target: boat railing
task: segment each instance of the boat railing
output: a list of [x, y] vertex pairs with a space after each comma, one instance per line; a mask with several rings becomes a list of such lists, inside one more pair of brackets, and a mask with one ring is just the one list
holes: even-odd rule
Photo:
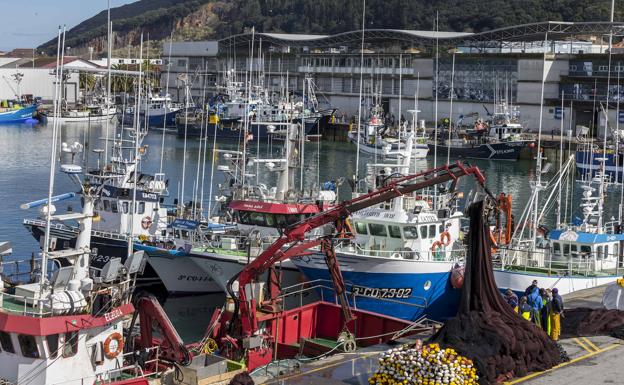
[[[408, 260], [434, 262], [450, 262], [457, 261], [457, 262], [465, 260], [466, 254], [466, 248], [440, 248], [433, 251], [431, 249], [419, 250], [402, 250], [398, 249], [394, 250], [366, 249], [357, 244], [355, 244], [354, 252], [360, 255], [364, 255], [392, 259]], [[340, 250], [348, 253], [348, 250]]]
[[[276, 298], [287, 304], [289, 298], [297, 297], [299, 307], [304, 306], [304, 300], [312, 292], [318, 293], [320, 297], [321, 301], [339, 304], [339, 298], [335, 291], [334, 285], [331, 280], [317, 279], [296, 284], [282, 288], [281, 294]], [[428, 302], [426, 297], [416, 296], [410, 294], [399, 299], [384, 297], [381, 289], [359, 287], [349, 281], [345, 281], [346, 293], [351, 305], [352, 309], [358, 309], [358, 299], [371, 299], [382, 302], [396, 304], [404, 306], [423, 308], [428, 308]], [[359, 289], [370, 289], [371, 294], [366, 294], [355, 291], [356, 286]], [[332, 296], [327, 295], [327, 291], [332, 291]]]
[[549, 275], [558, 276], [584, 276], [609, 275], [620, 275], [624, 270], [624, 261], [618, 255], [612, 254], [602, 254], [582, 252], [572, 252], [569, 254], [558, 254], [559, 258], [552, 258], [553, 254], [547, 249], [539, 250], [524, 248], [504, 248], [498, 255], [493, 257], [494, 267], [503, 269], [530, 272], [540, 271]]
[[[112, 231], [98, 230], [92, 230], [92, 236], [104, 237], [106, 238], [125, 241], [127, 238], [127, 234], [124, 234]], [[78, 229], [72, 227], [62, 223], [58, 222], [50, 222], [51, 229], [62, 230], [75, 230], [76, 234], [78, 233]], [[24, 225], [39, 226], [46, 227], [46, 221], [38, 219], [24, 219], [23, 222]]]
[[[150, 378], [159, 376], [158, 368], [160, 368], [159, 355], [159, 345], [144, 349], [148, 357], [153, 357], [140, 363], [135, 358], [135, 352], [130, 352], [122, 354], [122, 362], [129, 363], [117, 368], [111, 369], [103, 373], [96, 379], [95, 384], [109, 384], [122, 378], [125, 380], [129, 379], [146, 378]], [[151, 370], [147, 368], [155, 368], [155, 370]]]
[[[70, 303], [50, 295], [52, 290], [48, 289], [43, 293], [45, 297], [41, 298], [37, 295], [33, 296], [34, 297], [12, 294], [5, 292], [0, 292], [0, 308], [3, 312], [13, 314], [38, 318], [42, 318], [61, 315], [65, 314], [56, 306]], [[131, 279], [125, 279], [120, 281], [102, 285], [97, 290], [90, 293], [85, 298], [87, 305], [82, 311], [67, 313], [68, 314], [85, 314], [92, 313], [94, 303], [97, 296], [102, 295], [110, 298], [106, 308], [116, 307], [127, 303], [131, 300], [132, 286], [135, 280]], [[92, 314], [97, 317], [103, 314]], [[74, 306], [73, 301], [68, 308]]]

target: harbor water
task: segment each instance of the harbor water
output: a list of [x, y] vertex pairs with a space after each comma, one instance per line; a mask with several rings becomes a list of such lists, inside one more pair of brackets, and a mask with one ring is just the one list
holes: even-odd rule
[[[47, 197], [52, 126], [0, 125], [0, 142], [3, 146], [0, 152], [0, 241], [9, 240], [13, 246], [13, 258], [26, 259], [39, 248], [39, 244], [26, 230], [21, 223], [23, 219], [37, 216], [39, 212], [20, 210], [20, 204]], [[208, 207], [209, 201], [219, 194], [219, 184], [224, 183], [224, 177], [215, 168], [212, 182], [211, 175], [213, 156], [211, 138], [207, 142], [206, 162], [198, 162], [200, 143], [199, 139], [189, 139], [186, 144], [186, 153], [184, 139], [168, 133], [163, 135], [162, 131], [152, 131], [143, 142], [148, 148], [142, 164], [143, 171], [151, 173], [159, 172], [162, 155], [163, 171], [169, 181], [169, 204], [176, 198], [186, 201], [203, 196], [204, 208]], [[309, 189], [314, 183], [351, 178], [356, 172], [356, 148], [353, 144], [323, 141], [305, 143], [304, 188]], [[530, 160], [510, 161], [480, 161], [468, 161], [478, 165], [486, 177], [487, 188], [494, 193], [504, 192], [513, 195], [513, 211], [518, 219], [531, 194], [530, 183], [535, 177], [535, 162]], [[190, 341], [200, 337], [209, 320], [214, 308], [223, 304], [223, 296], [218, 295], [166, 299], [164, 307], [184, 339]], [[62, 128], [62, 141], [68, 143], [78, 142], [85, 143], [84, 162], [93, 166], [98, 163], [98, 155], [92, 150], [104, 148], [105, 125], [67, 124]], [[57, 171], [54, 189], [55, 194], [77, 191], [77, 186], [66, 176]], [[620, 195], [619, 190], [610, 192], [607, 198], [606, 218], [617, 217], [617, 204]], [[249, 146], [252, 154], [259, 150], [263, 155], [278, 147], [279, 143], [251, 142]], [[414, 170], [424, 170], [434, 165], [434, 157], [432, 153], [426, 159], [414, 161]], [[258, 181], [270, 186], [273, 181], [266, 170], [253, 169], [247, 171], [258, 176]], [[384, 162], [363, 153], [360, 157], [360, 176], [364, 173], [367, 163]], [[57, 204], [57, 211], [62, 212], [69, 206], [80, 207], [79, 199]], [[342, 199], [349, 198], [351, 189], [346, 181], [339, 186], [339, 193]], [[570, 199], [569, 206], [578, 215], [579, 189], [574, 189], [574, 199]], [[474, 186], [474, 181], [466, 178], [460, 184], [460, 188], [466, 195]], [[238, 142], [217, 142], [217, 148], [236, 150]], [[446, 163], [446, 154], [438, 154], [437, 165]], [[543, 176], [546, 180], [554, 176], [556, 166]], [[111, 136], [118, 125], [110, 123], [109, 132]], [[545, 223], [555, 221], [552, 212]], [[185, 188], [180, 187], [183, 173], [185, 178]], [[559, 163], [554, 154], [549, 161]], [[212, 183], [212, 197], [209, 191]]]

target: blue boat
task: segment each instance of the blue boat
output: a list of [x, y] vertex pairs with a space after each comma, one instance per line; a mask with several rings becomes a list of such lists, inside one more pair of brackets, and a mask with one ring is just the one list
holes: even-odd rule
[[37, 108], [36, 104], [25, 106], [20, 106], [12, 108], [6, 108], [0, 109], [0, 123], [23, 123], [29, 120], [32, 120], [35, 112]]
[[[184, 110], [183, 106], [178, 104], [173, 103], [169, 95], [161, 96], [159, 95], [149, 94], [140, 108], [139, 111], [141, 122], [145, 122], [147, 113], [148, 127], [161, 128], [175, 126], [176, 117], [179, 112]], [[134, 123], [135, 115], [135, 106], [126, 108], [121, 114], [118, 114], [118, 120], [125, 125], [131, 125]]]
[[581, 175], [593, 177], [598, 171], [602, 169], [602, 164], [604, 161], [604, 173], [612, 181], [616, 181], [616, 175], [618, 183], [622, 181], [624, 169], [624, 155], [620, 154], [616, 157], [614, 150], [609, 150], [605, 153], [602, 149], [595, 148], [597, 149], [586, 149], [576, 151], [575, 156], [576, 166], [578, 171]]

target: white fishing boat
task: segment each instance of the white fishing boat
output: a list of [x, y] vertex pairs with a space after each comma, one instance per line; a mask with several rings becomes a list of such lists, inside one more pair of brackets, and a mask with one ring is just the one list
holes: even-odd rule
[[76, 108], [67, 108], [66, 104], [57, 115], [53, 113], [46, 116], [51, 121], [57, 120], [62, 123], [98, 122], [113, 121], [117, 113], [117, 109], [111, 101], [107, 101], [105, 97], [94, 97], [85, 104]]

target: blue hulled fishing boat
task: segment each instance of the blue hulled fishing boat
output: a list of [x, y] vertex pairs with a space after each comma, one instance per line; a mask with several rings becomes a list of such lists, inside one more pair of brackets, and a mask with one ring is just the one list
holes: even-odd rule
[[33, 119], [38, 105], [34, 104], [25, 106], [17, 104], [12, 107], [0, 108], [0, 124], [5, 123], [22, 123]]

